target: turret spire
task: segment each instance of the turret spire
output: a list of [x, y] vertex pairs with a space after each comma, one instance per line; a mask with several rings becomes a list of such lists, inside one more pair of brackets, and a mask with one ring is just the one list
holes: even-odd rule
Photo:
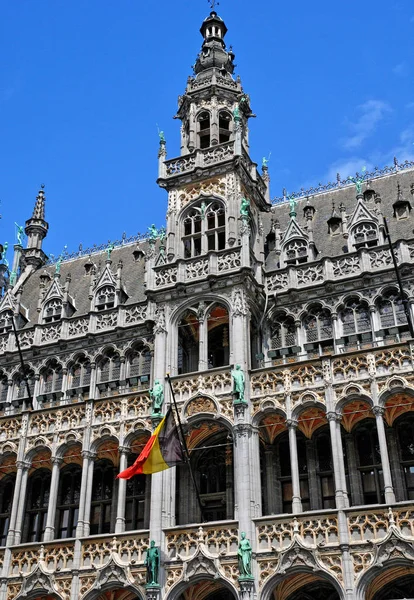
[[42, 242], [47, 234], [49, 226], [45, 219], [45, 198], [44, 185], [42, 184], [37, 196], [33, 212], [32, 217], [26, 221], [25, 228], [25, 232], [27, 236], [27, 246], [25, 252], [25, 259], [28, 264], [32, 264], [36, 268], [38, 268], [46, 262], [47, 258], [42, 249]]

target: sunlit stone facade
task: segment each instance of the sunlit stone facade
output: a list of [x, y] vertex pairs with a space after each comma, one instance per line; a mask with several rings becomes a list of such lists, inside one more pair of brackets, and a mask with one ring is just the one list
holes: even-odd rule
[[[386, 600], [414, 597], [414, 349], [383, 224], [386, 216], [410, 312], [414, 318], [414, 247], [413, 222], [414, 164], [406, 163], [348, 180], [271, 202], [267, 161], [259, 172], [249, 153], [247, 122], [252, 115], [249, 97], [233, 74], [233, 53], [225, 48], [225, 23], [213, 11], [202, 25], [203, 46], [176, 113], [181, 122], [181, 157], [167, 159], [165, 137], [160, 138], [158, 183], [168, 194], [166, 232], [69, 257], [49, 265], [41, 246], [47, 231], [44, 189], [39, 192], [32, 217], [26, 223], [27, 245], [15, 244], [12, 272], [0, 303], [0, 564], [2, 570], [0, 600], [164, 600], [261, 599]], [[203, 522], [186, 465], [126, 481], [114, 477], [134, 461], [154, 429], [149, 391], [155, 380], [170, 372], [205, 513]], [[160, 549], [159, 587], [146, 585], [145, 556], [151, 539]], [[253, 579], [240, 579], [237, 552], [242, 530], [251, 542]], [[34, 404], [30, 408], [10, 319], [13, 312]], [[244, 403], [236, 403], [230, 373], [239, 364], [246, 377]], [[164, 411], [172, 400], [166, 384]]]

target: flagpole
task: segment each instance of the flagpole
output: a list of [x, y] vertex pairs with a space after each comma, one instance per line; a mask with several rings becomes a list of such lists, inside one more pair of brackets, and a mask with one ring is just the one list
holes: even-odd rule
[[400, 273], [398, 267], [396, 258], [393, 250], [392, 243], [387, 223], [385, 216], [383, 219], [384, 223], [385, 235], [387, 239], [389, 246], [395, 272], [399, 288], [401, 298], [409, 327], [411, 337], [414, 338], [414, 328], [413, 324], [408, 300], [405, 295], [402, 282]]
[[185, 454], [192, 481], [195, 489], [196, 495], [201, 513], [202, 522], [205, 522], [204, 510], [199, 491], [193, 470], [191, 465], [189, 452], [186, 441], [180, 417], [178, 409], [172, 384], [169, 373], [167, 373], [166, 377], [168, 381], [177, 417], [181, 438], [181, 442], [184, 449]]

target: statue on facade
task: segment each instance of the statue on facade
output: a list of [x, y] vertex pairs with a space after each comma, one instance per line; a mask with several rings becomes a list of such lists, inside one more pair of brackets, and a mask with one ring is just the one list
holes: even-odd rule
[[111, 258], [112, 251], [114, 250], [115, 246], [113, 242], [108, 241], [108, 246], [106, 250], [107, 254], [107, 260], [110, 260]]
[[158, 586], [159, 584], [158, 580], [160, 559], [159, 550], [157, 546], [155, 546], [155, 541], [151, 539], [150, 546], [147, 551], [145, 562], [146, 570], [146, 586]]
[[152, 401], [152, 411], [153, 415], [160, 415], [162, 406], [164, 401], [164, 391], [163, 386], [158, 379], [155, 380], [153, 388], [149, 391], [150, 397]]
[[296, 213], [297, 202], [295, 198], [292, 195], [289, 199], [290, 213]]
[[267, 169], [268, 167], [269, 160], [270, 158], [263, 157], [262, 160], [262, 169]]
[[166, 142], [166, 140], [164, 132], [161, 129], [158, 134], [159, 136], [159, 140], [161, 144], [167, 143]]
[[16, 234], [17, 244], [20, 245], [21, 245], [23, 240], [24, 234], [24, 230], [23, 226], [19, 226], [15, 221], [16, 230]]
[[240, 211], [240, 215], [242, 219], [247, 220], [249, 219], [249, 214], [250, 200], [245, 198], [246, 197], [242, 197], [241, 202]]
[[158, 231], [154, 224], [152, 224], [149, 228], [148, 226], [149, 239], [150, 243], [155, 243], [155, 242], [158, 237]]
[[233, 380], [233, 393], [236, 397], [235, 402], [240, 403], [244, 403], [245, 401], [244, 397], [245, 383], [245, 376], [243, 371], [240, 365], [236, 365], [235, 368], [231, 372], [231, 376]]
[[349, 177], [349, 180], [355, 183], [357, 195], [360, 195], [362, 192], [362, 185], [364, 181], [365, 171], [366, 173], [366, 167], [364, 166], [361, 171], [361, 174], [357, 173], [355, 177]]
[[233, 116], [235, 121], [239, 121], [240, 119], [240, 115], [239, 106], [237, 103], [233, 111]]
[[5, 264], [8, 268], [9, 264], [9, 263], [6, 257], [6, 255], [8, 247], [8, 242], [5, 242], [3, 246], [3, 249], [1, 255], [1, 259], [3, 260], [3, 264]]
[[246, 537], [245, 532], [241, 532], [241, 537], [239, 542], [238, 551], [238, 557], [239, 579], [253, 579], [251, 568], [252, 548], [250, 542]]

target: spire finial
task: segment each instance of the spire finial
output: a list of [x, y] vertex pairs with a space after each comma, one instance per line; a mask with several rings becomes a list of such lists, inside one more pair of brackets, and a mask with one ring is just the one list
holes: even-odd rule
[[207, 0], [209, 4], [211, 9], [214, 10], [216, 6], [220, 5], [218, 4], [220, 3], [216, 0]]

